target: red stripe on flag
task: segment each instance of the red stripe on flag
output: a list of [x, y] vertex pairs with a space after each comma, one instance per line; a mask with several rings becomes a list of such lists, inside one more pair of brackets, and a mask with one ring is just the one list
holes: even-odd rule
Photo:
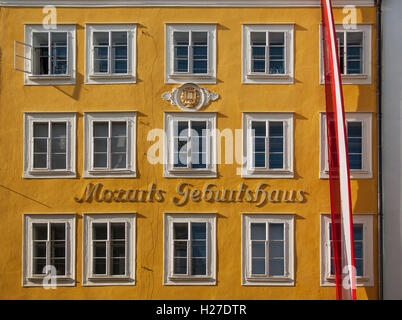
[[348, 153], [346, 141], [346, 134], [341, 77], [339, 69], [338, 51], [334, 26], [331, 0], [321, 0], [322, 22], [322, 35], [323, 39], [322, 43], [324, 59], [326, 103], [326, 112], [327, 134], [328, 150], [329, 172], [331, 207], [331, 223], [332, 245], [334, 260], [334, 269], [336, 281], [336, 287], [337, 299], [356, 299], [356, 290], [354, 252], [353, 230]]

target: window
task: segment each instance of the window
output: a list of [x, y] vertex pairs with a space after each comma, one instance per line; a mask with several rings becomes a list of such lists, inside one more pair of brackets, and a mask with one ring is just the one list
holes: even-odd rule
[[293, 83], [293, 33], [294, 25], [277, 24], [273, 25], [260, 24], [256, 25], [243, 25], [243, 66], [242, 79], [243, 83]]
[[174, 214], [166, 213], [164, 217], [164, 285], [216, 285], [216, 214], [203, 214], [199, 213], [189, 214], [180, 213]]
[[75, 214], [24, 214], [24, 223], [23, 238], [24, 243], [23, 250], [23, 286], [39, 286], [51, 284], [54, 278], [56, 285], [75, 285]]
[[275, 113], [253, 112], [248, 112], [243, 114], [243, 157], [244, 161], [242, 171], [242, 176], [248, 178], [274, 177], [283, 178], [293, 178], [293, 113]]
[[135, 285], [135, 243], [136, 215], [133, 213], [128, 213], [120, 214], [115, 213], [111, 214], [84, 214], [84, 228], [85, 232], [84, 247], [84, 256], [83, 285]]
[[166, 64], [165, 79], [165, 83], [178, 83], [190, 81], [196, 83], [216, 83], [216, 24], [166, 24], [166, 31], [165, 64]]
[[[369, 214], [353, 214], [353, 232], [354, 242], [355, 262], [357, 286], [373, 286], [374, 275], [373, 272], [373, 215]], [[333, 255], [332, 246], [331, 217], [329, 214], [321, 214], [321, 286], [335, 285], [334, 259]]]
[[24, 119], [25, 125], [24, 162], [24, 167], [23, 178], [72, 178], [76, 177], [75, 153], [76, 135], [76, 113], [25, 113]]
[[97, 24], [86, 25], [86, 37], [87, 41], [86, 58], [86, 83], [94, 84], [111, 83], [136, 83], [136, 24], [115, 24], [111, 25]]
[[[372, 113], [346, 112], [345, 115], [346, 124], [347, 144], [349, 159], [350, 177], [355, 179], [364, 178], [372, 178]], [[320, 178], [328, 178], [329, 171], [327, 141], [327, 133], [326, 114], [321, 112], [321, 153]]]
[[84, 172], [84, 177], [135, 177], [136, 175], [136, 112], [91, 112], [89, 113], [84, 113], [84, 121], [85, 143], [84, 149], [85, 153]]
[[58, 24], [56, 29], [49, 30], [41, 25], [25, 25], [25, 41], [28, 49], [26, 52], [27, 61], [32, 61], [30, 72], [25, 73], [25, 84], [34, 85], [38, 85], [43, 84], [47, 85], [60, 84], [75, 84], [75, 25], [68, 25]]
[[294, 285], [294, 229], [294, 215], [272, 214], [243, 214], [242, 219], [242, 285]]
[[[357, 24], [355, 29], [351, 28], [350, 29], [346, 28], [342, 25], [335, 25], [338, 49], [339, 64], [343, 84], [371, 84], [371, 25]], [[321, 84], [325, 83], [324, 74], [324, 66], [321, 35], [320, 38], [320, 52]], [[321, 28], [320, 31], [322, 33]]]
[[216, 142], [213, 133], [216, 128], [216, 113], [206, 113], [182, 112], [178, 113], [172, 112], [166, 112], [165, 117], [165, 154], [164, 177], [189, 177], [193, 176], [212, 177], [216, 177]]

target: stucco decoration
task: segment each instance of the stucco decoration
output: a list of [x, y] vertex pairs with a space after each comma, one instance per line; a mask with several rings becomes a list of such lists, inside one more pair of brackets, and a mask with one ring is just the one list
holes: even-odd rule
[[215, 101], [219, 98], [219, 94], [209, 91], [208, 89], [202, 88], [195, 84], [191, 83], [185, 83], [179, 87], [172, 90], [173, 91], [163, 93], [162, 98], [168, 101], [170, 101], [171, 105], [176, 106], [185, 111], [198, 111], [201, 107], [209, 105], [211, 101]]

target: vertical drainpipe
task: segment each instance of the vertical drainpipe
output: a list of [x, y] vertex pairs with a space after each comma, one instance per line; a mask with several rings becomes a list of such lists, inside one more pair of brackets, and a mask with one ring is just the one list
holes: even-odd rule
[[377, 59], [376, 65], [377, 67], [377, 137], [378, 182], [377, 181], [378, 189], [378, 291], [378, 296], [379, 300], [383, 300], [383, 234], [384, 236], [383, 227], [383, 185], [382, 162], [382, 0], [376, 0], [377, 10], [377, 30], [376, 37]]

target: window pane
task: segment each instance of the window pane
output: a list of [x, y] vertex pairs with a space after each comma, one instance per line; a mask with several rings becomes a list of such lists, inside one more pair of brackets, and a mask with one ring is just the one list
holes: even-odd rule
[[347, 139], [348, 153], [351, 154], [362, 154], [362, 138], [349, 138]]
[[47, 138], [34, 138], [34, 153], [47, 153]]
[[95, 60], [106, 60], [106, 64], [107, 63], [108, 55], [108, 47], [95, 47], [94, 50], [94, 56]]
[[108, 135], [109, 131], [108, 122], [94, 122], [93, 125], [93, 136], [96, 137], [108, 137], [109, 133]]
[[124, 275], [125, 273], [125, 259], [121, 258], [113, 258], [112, 260], [111, 258], [112, 264], [112, 270], [111, 274], [114, 275]]
[[46, 259], [40, 258], [33, 258], [33, 274], [44, 274], [44, 269], [46, 265]]
[[284, 275], [284, 261], [283, 259], [279, 259], [271, 260], [270, 258], [269, 265], [269, 275], [272, 276], [280, 276]]
[[35, 122], [33, 125], [33, 136], [36, 137], [43, 137], [47, 138], [48, 136], [48, 124], [47, 122], [43, 123]]
[[54, 46], [66, 46], [67, 44], [67, 33], [65, 32], [51, 32], [51, 44]]
[[362, 259], [355, 259], [356, 275], [357, 276], [363, 276], [364, 274], [364, 264]]
[[282, 153], [274, 154], [276, 153], [271, 153], [270, 155], [269, 164], [269, 168], [272, 169], [282, 169], [283, 167], [283, 155]]
[[207, 61], [199, 61], [194, 60], [193, 65], [193, 73], [206, 73], [208, 72], [207, 69], [208, 68]]
[[66, 169], [66, 155], [65, 153], [63, 154], [52, 154], [51, 161], [51, 169]]
[[127, 46], [127, 32], [123, 32], [119, 31], [120, 32], [112, 32], [112, 45], [117, 46]]
[[251, 223], [251, 240], [266, 240], [266, 224], [264, 223]]
[[66, 152], [66, 123], [64, 122], [62, 123], [52, 123], [52, 153], [57, 152]]
[[50, 260], [50, 264], [55, 267], [56, 271], [56, 275], [65, 275], [65, 258], [61, 259], [52, 259]]
[[176, 239], [183, 239], [187, 240], [188, 238], [188, 224], [186, 223], [174, 223], [173, 226], [173, 232], [174, 230], [173, 238]]
[[189, 43], [189, 33], [187, 32], [174, 32], [174, 39], [175, 45], [188, 45]]
[[128, 68], [127, 65], [127, 60], [115, 60], [113, 64], [113, 73], [127, 73]]
[[349, 165], [350, 169], [358, 170], [362, 169], [362, 155], [356, 154], [349, 154]]
[[195, 240], [202, 240], [206, 239], [206, 223], [192, 223], [191, 225], [192, 239]]
[[261, 45], [265, 46], [266, 44], [266, 33], [264, 32], [251, 32], [250, 34], [251, 44], [254, 45]]
[[187, 258], [174, 258], [174, 262], [173, 271], [174, 274], [187, 274]]
[[114, 258], [124, 258], [125, 256], [125, 241], [111, 241], [111, 257]]
[[52, 223], [51, 226], [51, 240], [65, 240], [65, 224], [63, 223]]
[[188, 72], [188, 53], [189, 37], [189, 33], [187, 32], [174, 32], [174, 59], [175, 57], [174, 70], [176, 72]]
[[47, 224], [45, 223], [37, 223], [33, 224], [33, 240], [47, 240]]
[[252, 124], [252, 129], [254, 133], [254, 136], [258, 136], [265, 137], [266, 135], [266, 122], [264, 121], [253, 121]]
[[269, 149], [270, 153], [283, 153], [283, 138], [270, 138], [269, 141]]
[[266, 249], [265, 246], [265, 241], [252, 241], [252, 256], [253, 258], [257, 257], [261, 258], [265, 258]]
[[106, 240], [107, 238], [107, 224], [105, 223], [93, 223], [93, 239], [96, 240]]
[[95, 258], [93, 262], [93, 273], [96, 274], [106, 274], [106, 258]]
[[109, 44], [109, 32], [94, 32], [93, 35], [93, 44], [96, 45], [108, 46]]
[[252, 258], [252, 274], [257, 275], [261, 275], [265, 274], [265, 259]]
[[265, 168], [265, 153], [255, 153], [254, 158], [254, 167], [257, 168]]
[[34, 241], [33, 244], [33, 257], [38, 258], [46, 258], [46, 242], [44, 241]]
[[107, 168], [107, 155], [105, 154], [97, 153], [99, 154], [94, 154], [94, 167], [97, 168]]
[[282, 223], [277, 224], [275, 223], [270, 223], [269, 226], [269, 240], [284, 240], [284, 224]]
[[33, 165], [34, 168], [37, 169], [43, 168], [47, 168], [47, 155], [45, 154], [34, 154]]
[[108, 60], [98, 60], [98, 59], [94, 61], [94, 71], [100, 73], [104, 73], [108, 72]]
[[66, 242], [64, 241], [52, 241], [51, 244], [51, 257], [54, 258], [65, 258], [65, 252]]
[[174, 257], [187, 257], [187, 241], [174, 241]]
[[191, 250], [192, 248], [192, 257], [206, 257], [206, 241], [192, 241], [191, 246], [192, 244]]
[[192, 271], [192, 275], [206, 275], [206, 259], [204, 258], [195, 258], [197, 259], [192, 259]]
[[97, 258], [105, 258], [106, 256], [106, 242], [104, 241], [94, 241], [93, 244], [93, 256]]
[[193, 152], [191, 158], [192, 168], [206, 168], [206, 155], [205, 151], [204, 153]]
[[106, 153], [107, 151], [107, 139], [105, 138], [95, 138], [94, 141], [94, 152], [99, 153], [99, 152]]
[[111, 239], [115, 240], [119, 239], [121, 240], [125, 240], [125, 236], [126, 226], [124, 222], [122, 223], [111, 223]]
[[358, 137], [362, 137], [362, 122], [358, 122], [348, 121], [347, 124], [347, 136], [356, 138]]
[[353, 230], [354, 240], [357, 241], [362, 241], [363, 239], [363, 224], [353, 224]]
[[175, 72], [188, 72], [188, 61], [186, 60], [182, 60], [176, 60], [175, 63]]
[[359, 259], [363, 258], [363, 245], [362, 241], [355, 241], [354, 244], [354, 249], [355, 257], [356, 259], [361, 258]]
[[252, 65], [252, 72], [265, 72], [265, 59], [264, 61], [262, 60], [253, 60]]
[[269, 244], [269, 257], [272, 258], [283, 258], [284, 256], [284, 241], [270, 241]]
[[123, 169], [127, 167], [126, 160], [126, 155], [125, 153], [123, 154], [112, 154], [111, 159], [111, 168], [114, 169]]
[[127, 138], [125, 137], [119, 137], [117, 138], [112, 138], [111, 141], [111, 149], [112, 153], [116, 153], [121, 152], [126, 153], [126, 146]]

